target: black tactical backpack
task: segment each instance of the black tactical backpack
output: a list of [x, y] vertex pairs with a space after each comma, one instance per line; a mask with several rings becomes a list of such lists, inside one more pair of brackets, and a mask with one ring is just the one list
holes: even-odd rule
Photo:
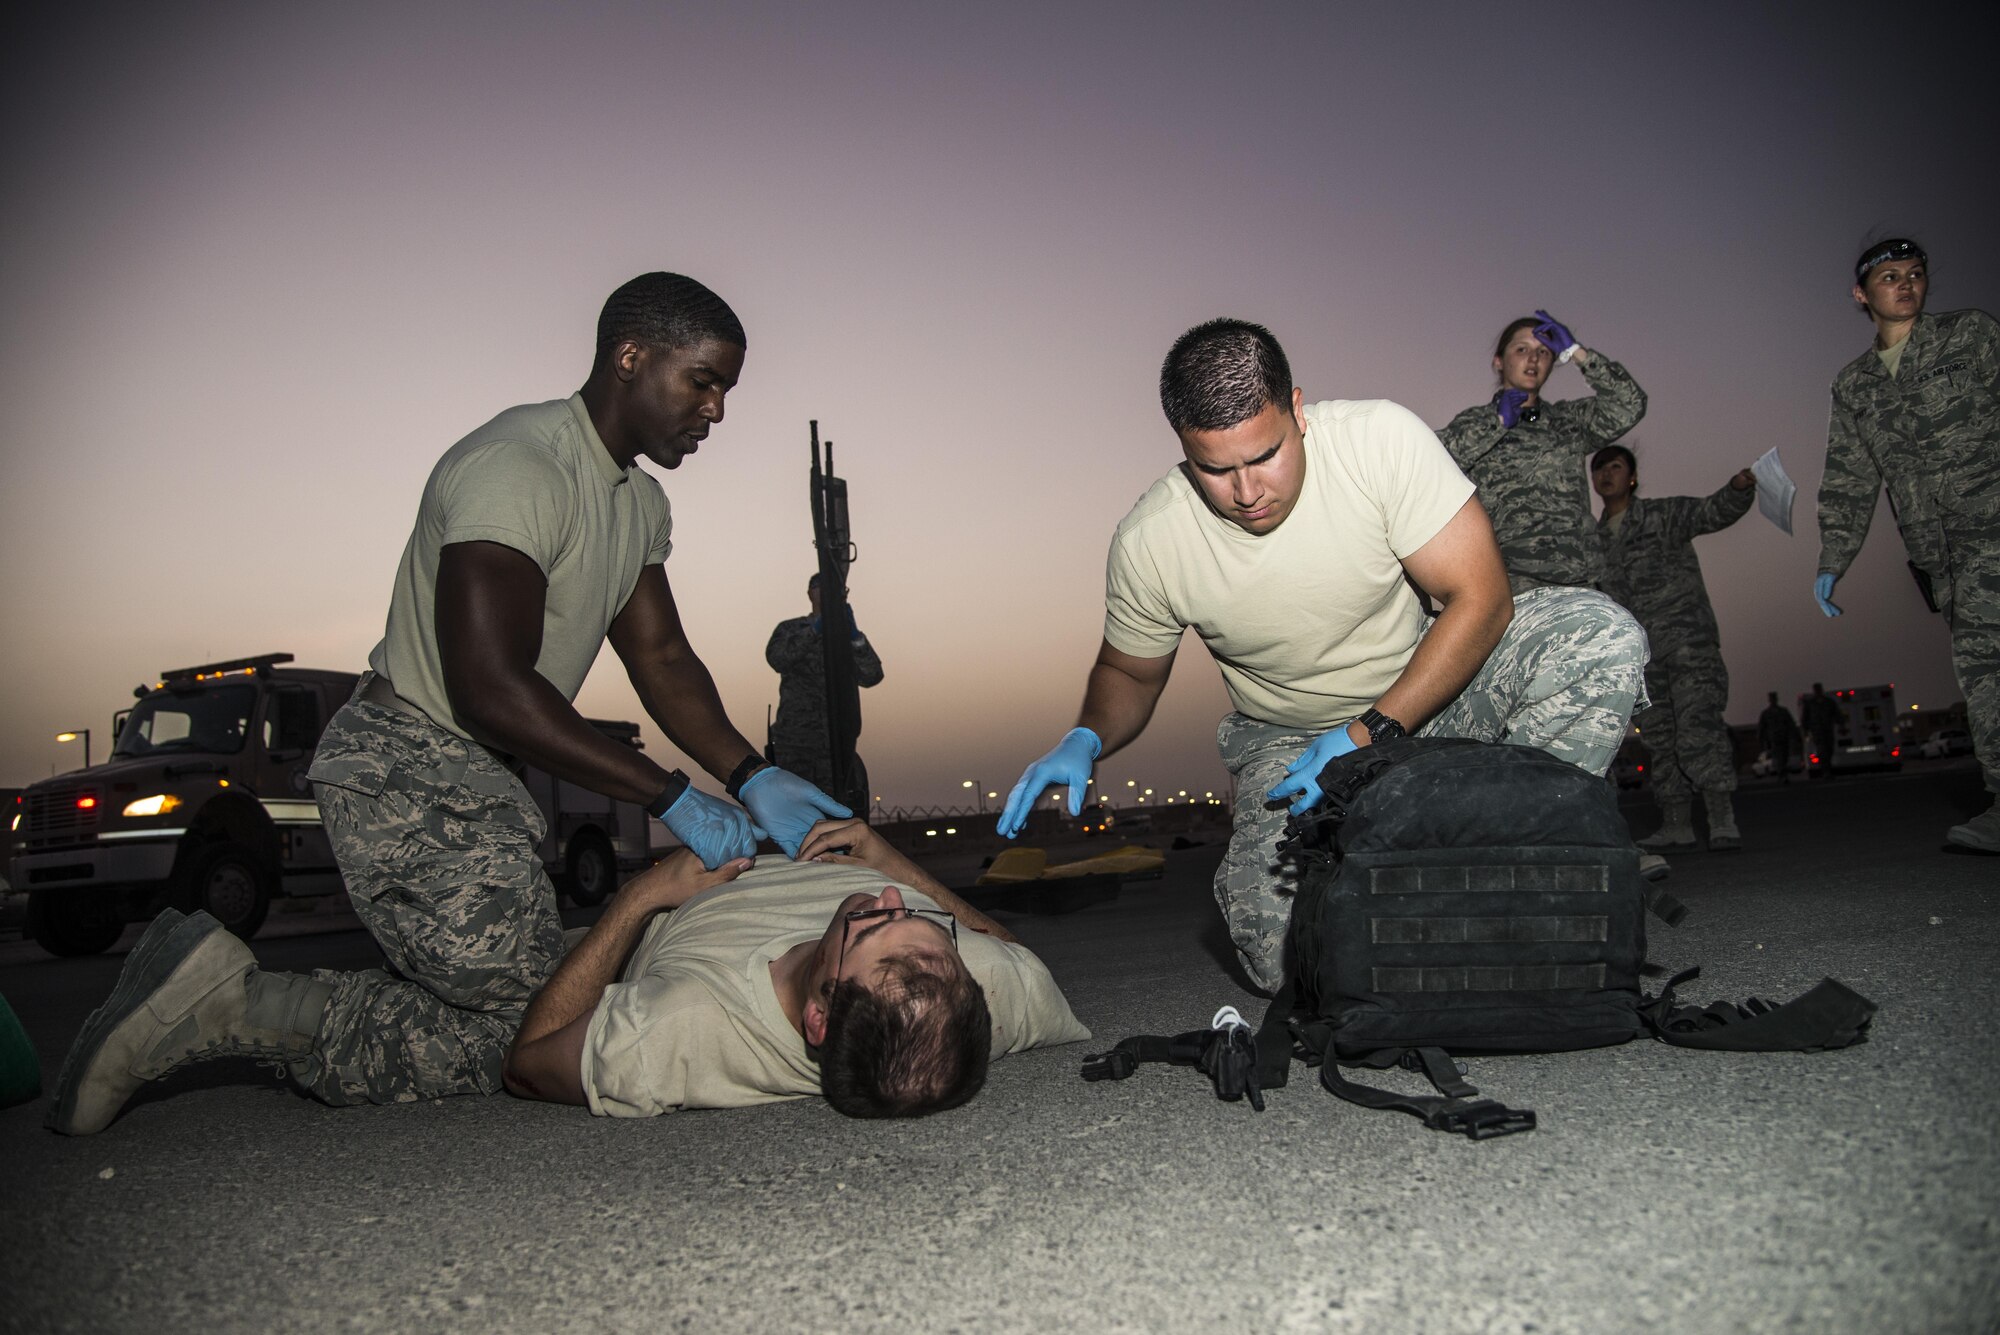
[[[1320, 774], [1323, 801], [1290, 824], [1280, 855], [1297, 861], [1301, 875], [1289, 932], [1287, 980], [1254, 1039], [1202, 1044], [1181, 1035], [1175, 1052], [1198, 1052], [1224, 1098], [1281, 1087], [1295, 1055], [1318, 1067], [1324, 1088], [1351, 1103], [1413, 1112], [1430, 1127], [1482, 1139], [1534, 1128], [1536, 1114], [1479, 1097], [1453, 1055], [1557, 1052], [1617, 1044], [1648, 1033], [1674, 1045], [1752, 1050], [1812, 1050], [1845, 1046], [1862, 1038], [1875, 1006], [1830, 978], [1782, 1008], [1755, 1000], [1700, 1009], [1674, 1006], [1674, 988], [1699, 972], [1690, 969], [1647, 998], [1646, 913], [1677, 922], [1684, 910], [1640, 879], [1638, 852], [1606, 782], [1537, 749], [1456, 739], [1400, 738], [1337, 757]], [[1341, 1068], [1392, 1066], [1423, 1072], [1438, 1095], [1405, 1095], [1350, 1081]], [[1120, 1078], [1139, 1060], [1167, 1060], [1155, 1039], [1134, 1039], [1086, 1063], [1086, 1079]]]

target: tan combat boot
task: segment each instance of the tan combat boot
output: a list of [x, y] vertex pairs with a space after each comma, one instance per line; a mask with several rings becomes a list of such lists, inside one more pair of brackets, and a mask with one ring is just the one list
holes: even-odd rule
[[1732, 793], [1722, 790], [1707, 790], [1702, 794], [1709, 828], [1708, 847], [1710, 851], [1735, 851], [1741, 849], [1741, 838], [1734, 819]]
[[1691, 850], [1697, 846], [1691, 822], [1692, 804], [1688, 798], [1662, 800], [1660, 804], [1663, 816], [1662, 825], [1652, 834], [1636, 841], [1641, 850], [1653, 852]]
[[103, 1130], [142, 1084], [161, 1078], [187, 1061], [225, 1055], [288, 1058], [310, 1053], [318, 1022], [332, 991], [330, 985], [307, 977], [259, 972], [251, 949], [208, 914], [161, 915], [131, 954], [110, 998], [86, 1021], [59, 1074], [46, 1124], [61, 1134], [84, 1135]]
[[1984, 813], [1948, 830], [1946, 836], [1947, 843], [1957, 848], [1988, 854], [2000, 854], [2000, 800], [1996, 800]]

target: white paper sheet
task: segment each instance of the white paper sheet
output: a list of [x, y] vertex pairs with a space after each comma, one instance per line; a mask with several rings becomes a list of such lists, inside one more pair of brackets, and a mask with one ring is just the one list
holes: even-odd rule
[[1753, 463], [1752, 470], [1757, 482], [1758, 503], [1761, 514], [1787, 535], [1793, 534], [1792, 509], [1797, 489], [1782, 465], [1777, 447], [1773, 447]]

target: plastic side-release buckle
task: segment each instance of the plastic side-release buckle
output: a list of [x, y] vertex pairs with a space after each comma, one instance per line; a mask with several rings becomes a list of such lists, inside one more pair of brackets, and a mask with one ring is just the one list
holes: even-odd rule
[[1493, 1100], [1480, 1100], [1472, 1103], [1441, 1108], [1426, 1119], [1426, 1124], [1433, 1129], [1465, 1135], [1474, 1140], [1481, 1140], [1534, 1130], [1537, 1124], [1536, 1114], [1531, 1110], [1513, 1109]]
[[1085, 1056], [1082, 1068], [1082, 1077], [1085, 1081], [1122, 1080], [1134, 1074], [1138, 1063], [1134, 1053], [1121, 1049], [1115, 1049], [1106, 1053]]

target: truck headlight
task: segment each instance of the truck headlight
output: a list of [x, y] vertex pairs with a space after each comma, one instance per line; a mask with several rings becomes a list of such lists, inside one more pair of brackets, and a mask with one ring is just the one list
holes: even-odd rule
[[132, 801], [123, 808], [122, 814], [127, 817], [138, 817], [157, 816], [173, 811], [183, 804], [181, 799], [173, 794], [157, 794]]

